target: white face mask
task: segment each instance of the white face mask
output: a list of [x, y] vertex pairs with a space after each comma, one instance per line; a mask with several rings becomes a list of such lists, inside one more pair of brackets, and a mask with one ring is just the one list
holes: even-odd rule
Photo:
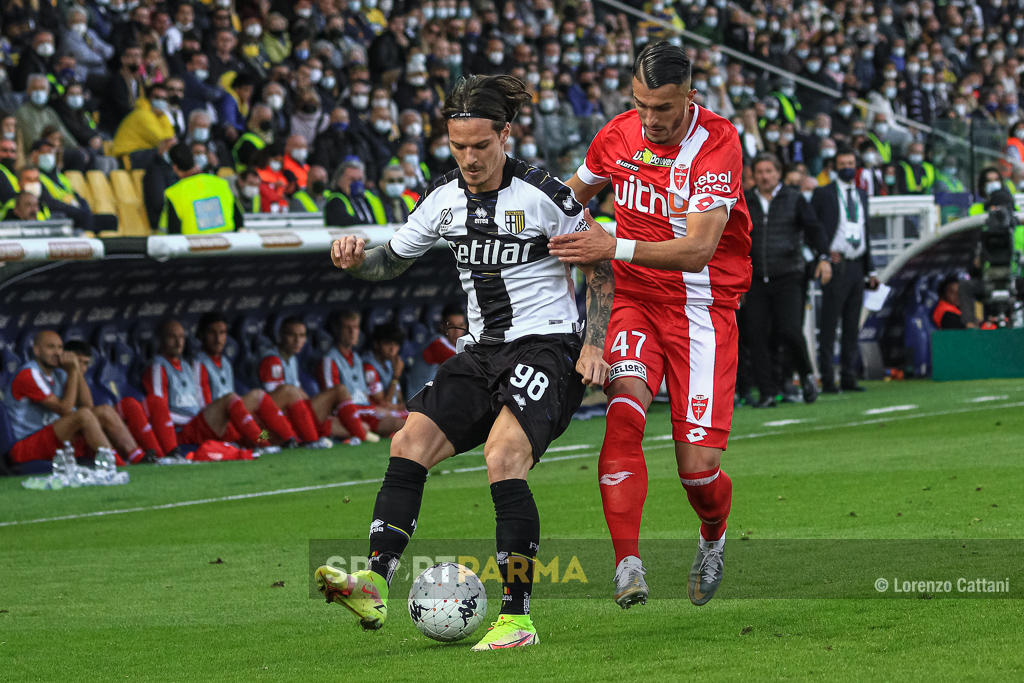
[[245, 33], [251, 37], [257, 38], [261, 36], [262, 32], [262, 27], [258, 24], [252, 24], [245, 28]]
[[205, 143], [209, 140], [210, 136], [210, 128], [197, 128], [192, 131], [192, 140], [196, 142]]
[[503, 52], [492, 52], [488, 54], [488, 59], [491, 63], [495, 65], [499, 65], [503, 62], [504, 56]]
[[519, 152], [522, 158], [530, 159], [536, 157], [537, 153], [537, 146], [532, 143], [525, 143], [520, 146]]
[[419, 122], [415, 122], [410, 124], [405, 128], [403, 132], [408, 136], [413, 137], [419, 137], [423, 132], [423, 126]]
[[304, 164], [308, 157], [308, 150], [304, 148], [299, 148], [301, 149], [296, 149], [291, 152], [291, 155], [294, 160], [300, 164]]
[[382, 119], [378, 119], [374, 121], [374, 126], [375, 130], [382, 134], [387, 134], [391, 132], [392, 128], [390, 121]]
[[307, 19], [312, 16], [312, 8], [302, 8], [297, 10], [296, 11], [296, 15], [302, 18]]
[[204, 83], [206, 81], [209, 75], [208, 70], [202, 69], [198, 69], [193, 72], [196, 78]]
[[823, 148], [821, 151], [821, 155], [823, 159], [827, 159], [835, 157], [837, 152], [836, 148]]
[[274, 111], [279, 110], [282, 108], [284, 101], [283, 96], [277, 94], [273, 94], [267, 97], [267, 103]]
[[390, 108], [391, 100], [382, 98], [378, 98], [373, 100], [372, 105], [376, 108]]
[[269, 166], [272, 171], [277, 172], [281, 171], [282, 167], [282, 162], [274, 160], [269, 161]]
[[449, 146], [442, 146], [435, 149], [432, 153], [435, 159], [440, 161], [444, 161], [448, 160], [451, 156], [451, 152]]
[[208, 160], [206, 155], [200, 154], [195, 154], [194, 157], [194, 161], [195, 167], [200, 170], [204, 170], [208, 164]]
[[405, 189], [405, 185], [404, 182], [389, 182], [385, 184], [385, 194], [391, 198], [397, 198], [401, 196]]
[[546, 113], [552, 113], [556, 108], [557, 104], [557, 100], [554, 98], [542, 98], [539, 103], [539, 106], [542, 111]]
[[38, 181], [34, 183], [27, 183], [22, 185], [22, 189], [26, 192], [33, 195], [37, 197], [41, 196], [42, 186]]
[[353, 107], [359, 110], [365, 110], [369, 105], [369, 95], [353, 95], [351, 98], [351, 102]]
[[241, 188], [241, 192], [244, 197], [251, 199], [257, 196], [259, 192], [259, 186], [246, 185]]
[[777, 131], [769, 131], [765, 133], [765, 139], [769, 142], [777, 142], [780, 138], [780, 133]]
[[55, 54], [55, 49], [53, 43], [41, 43], [36, 49], [37, 54], [42, 57], [47, 58], [51, 57]]
[[155, 99], [151, 101], [151, 105], [154, 110], [162, 112], [166, 112], [168, 110], [169, 106], [167, 101], [162, 99]]
[[69, 95], [67, 98], [67, 103], [70, 109], [76, 111], [81, 109], [84, 105], [84, 96], [80, 95]]
[[88, 28], [86, 23], [75, 23], [70, 26], [71, 30], [80, 36], [86, 35]]
[[319, 83], [322, 78], [323, 74], [322, 69], [312, 69], [310, 72], [310, 79], [313, 84]]
[[419, 159], [418, 155], [414, 154], [410, 154], [402, 156], [402, 161], [411, 165], [415, 167], [419, 165]]
[[336, 80], [334, 76], [324, 76], [320, 81], [320, 86], [326, 89], [330, 90], [334, 88], [336, 84]]
[[34, 90], [30, 95], [32, 103], [39, 107], [45, 106], [47, 104], [49, 97], [48, 91], [44, 90]]
[[56, 160], [56, 156], [52, 153], [38, 155], [38, 164], [37, 164], [40, 170], [46, 172], [50, 172], [55, 168]]
[[1002, 188], [1002, 184], [998, 181], [990, 181], [985, 184], [985, 194], [988, 195], [994, 193]]

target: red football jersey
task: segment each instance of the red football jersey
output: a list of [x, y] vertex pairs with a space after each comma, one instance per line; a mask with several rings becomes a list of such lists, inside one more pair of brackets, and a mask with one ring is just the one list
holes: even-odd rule
[[585, 183], [592, 185], [611, 179], [615, 194], [616, 236], [655, 243], [685, 236], [687, 215], [725, 206], [729, 219], [716, 251], [706, 268], [700, 273], [657, 270], [614, 260], [615, 290], [641, 300], [738, 308], [739, 296], [749, 288], [751, 276], [750, 249], [751, 223], [742, 188], [742, 151], [736, 128], [727, 120], [694, 103], [689, 131], [678, 146], [657, 145], [646, 140], [636, 109], [615, 117], [596, 136], [577, 175]]

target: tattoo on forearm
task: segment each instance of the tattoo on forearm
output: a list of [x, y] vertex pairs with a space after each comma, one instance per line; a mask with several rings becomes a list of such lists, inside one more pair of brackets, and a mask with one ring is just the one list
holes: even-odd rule
[[587, 280], [587, 319], [585, 343], [603, 349], [611, 313], [614, 295], [614, 276], [611, 262], [603, 262], [594, 266]]
[[387, 244], [369, 249], [362, 265], [358, 267], [347, 268], [347, 272], [360, 279], [371, 281], [385, 280], [394, 278], [401, 274], [411, 266], [414, 260], [397, 257]]

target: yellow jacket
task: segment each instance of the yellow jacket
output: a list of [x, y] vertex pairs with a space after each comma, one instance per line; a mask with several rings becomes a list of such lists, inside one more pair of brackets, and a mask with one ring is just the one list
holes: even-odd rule
[[123, 120], [118, 128], [113, 141], [112, 156], [122, 156], [135, 151], [157, 148], [162, 141], [175, 136], [173, 125], [168, 117], [154, 110], [148, 100], [140, 97], [136, 102], [135, 109]]

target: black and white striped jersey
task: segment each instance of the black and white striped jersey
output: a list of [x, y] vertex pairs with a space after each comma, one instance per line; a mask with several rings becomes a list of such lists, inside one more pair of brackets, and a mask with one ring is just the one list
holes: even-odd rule
[[500, 189], [478, 195], [471, 194], [458, 168], [433, 182], [410, 215], [407, 223], [389, 240], [389, 247], [397, 257], [412, 259], [424, 254], [439, 238], [445, 239], [454, 253], [468, 300], [469, 335], [464, 342], [501, 343], [529, 335], [579, 332], [581, 328], [569, 267], [547, 253], [548, 238], [586, 228], [582, 206], [576, 201], [570, 189], [544, 171], [507, 156]]

